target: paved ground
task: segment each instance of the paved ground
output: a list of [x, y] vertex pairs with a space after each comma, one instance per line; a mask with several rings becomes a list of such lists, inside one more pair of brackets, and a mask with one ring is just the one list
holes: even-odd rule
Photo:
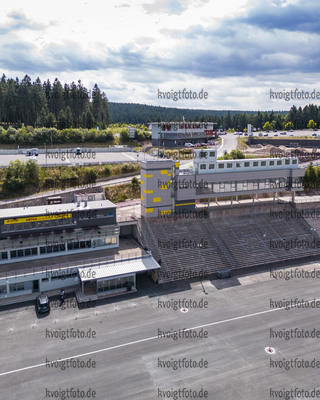
[[[207, 391], [209, 396], [196, 398], [239, 400], [256, 400], [274, 398], [269, 391], [296, 388], [308, 390], [319, 386], [317, 368], [282, 368], [270, 365], [271, 362], [295, 359], [310, 361], [314, 358], [320, 360], [320, 339], [288, 339], [271, 337], [274, 332], [298, 328], [310, 332], [314, 329], [320, 329], [318, 318], [319, 311], [314, 308], [303, 309], [294, 307], [289, 310], [270, 308], [270, 300], [295, 299], [311, 300], [319, 297], [319, 278], [301, 278], [283, 279], [279, 270], [244, 276], [237, 276], [225, 281], [181, 282], [158, 286], [141, 277], [138, 283], [139, 293], [115, 299], [110, 299], [91, 308], [80, 310], [72, 307], [72, 299], [67, 299], [67, 308], [63, 310], [54, 302], [50, 315], [37, 318], [32, 305], [0, 309], [1, 332], [0, 377], [1, 399], [13, 400], [17, 399], [34, 400], [49, 398], [64, 398], [59, 391], [68, 389], [96, 391], [96, 397], [88, 397], [104, 400], [182, 398], [182, 388]], [[187, 313], [164, 307], [164, 301], [181, 301], [185, 298], [198, 302], [208, 301], [207, 308], [190, 309]], [[172, 336], [159, 338], [159, 331], [176, 331], [185, 328], [195, 328], [190, 331], [209, 335], [202, 338], [182, 338], [174, 340]], [[94, 338], [68, 338], [64, 340], [49, 336], [70, 328], [97, 333]], [[89, 363], [88, 369], [72, 365], [63, 370], [61, 362], [51, 367], [49, 362], [67, 357], [73, 357], [73, 363], [84, 362]], [[193, 368], [172, 364], [184, 359], [204, 363]], [[298, 271], [320, 269], [320, 264], [316, 263], [298, 267]], [[267, 354], [264, 349], [270, 345], [276, 350], [274, 355]], [[180, 390], [176, 397], [169, 391]]]
[[0, 167], [7, 167], [11, 161], [17, 160], [26, 161], [29, 159], [33, 159], [37, 161], [40, 166], [53, 165], [59, 165], [66, 166], [79, 165], [120, 162], [125, 163], [135, 162], [143, 160], [153, 159], [154, 158], [145, 153], [123, 152], [107, 152], [101, 153], [97, 152], [93, 158], [92, 153], [84, 153], [83, 158], [81, 156], [77, 156], [73, 153], [68, 154], [66, 153], [61, 153], [57, 152], [46, 156], [46, 154], [39, 154], [38, 157], [28, 157], [25, 155], [1, 155], [0, 163]]

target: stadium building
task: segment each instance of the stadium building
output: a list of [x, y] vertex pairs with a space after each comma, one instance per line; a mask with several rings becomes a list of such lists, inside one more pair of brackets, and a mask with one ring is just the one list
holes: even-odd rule
[[118, 222], [116, 214], [116, 206], [108, 200], [60, 204], [55, 204], [31, 207], [1, 209], [0, 226], [0, 299], [7, 299], [31, 295], [36, 295], [42, 292], [50, 293], [62, 287], [76, 292], [78, 301], [86, 301], [88, 295], [91, 300], [107, 296], [136, 291], [136, 274], [146, 272], [159, 268], [153, 257], [140, 246], [138, 242], [134, 239], [137, 235], [135, 218]]
[[304, 175], [304, 169], [298, 167], [298, 158], [293, 157], [233, 160], [217, 160], [217, 150], [213, 149], [193, 150], [193, 169], [181, 169], [179, 161], [169, 160], [141, 161], [141, 214], [146, 217], [154, 217], [176, 213], [183, 213], [195, 210], [197, 200], [208, 199], [208, 205], [212, 199], [229, 198], [232, 206], [233, 200], [243, 195], [251, 195], [253, 204], [256, 196], [260, 194], [273, 194], [274, 200], [277, 193], [287, 191], [291, 193], [293, 201], [297, 191], [303, 190], [302, 179]]
[[152, 145], [158, 147], [178, 147], [185, 146], [186, 143], [190, 143], [194, 144], [199, 143], [207, 143], [216, 137], [216, 131], [214, 131], [214, 127], [215, 123], [205, 122], [155, 122], [151, 123], [152, 137]]

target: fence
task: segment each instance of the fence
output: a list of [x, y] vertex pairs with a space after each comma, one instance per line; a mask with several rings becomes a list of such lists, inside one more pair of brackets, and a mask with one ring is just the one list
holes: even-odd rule
[[[128, 147], [111, 147], [99, 148], [101, 147], [93, 148], [85, 148], [81, 147], [81, 151], [84, 153], [88, 153], [93, 152], [97, 153], [110, 152], [135, 152], [134, 148]], [[73, 150], [74, 150], [75, 152], [76, 148], [68, 148], [50, 149], [52, 148], [40, 149], [39, 147], [38, 152], [40, 154], [45, 154], [54, 153], [59, 152], [57, 153], [65, 152], [69, 152]], [[27, 154], [27, 148], [25, 149], [0, 149], [0, 155], [12, 155]]]

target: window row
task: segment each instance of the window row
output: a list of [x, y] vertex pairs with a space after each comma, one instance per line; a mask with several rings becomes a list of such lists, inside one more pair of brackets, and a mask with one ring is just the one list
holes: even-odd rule
[[225, 182], [211, 183], [207, 184], [206, 188], [197, 188], [196, 192], [198, 196], [199, 195], [203, 194], [235, 192], [255, 190], [274, 189], [278, 188], [282, 189], [293, 188], [302, 188], [302, 182], [300, 178], [293, 179], [289, 178], [280, 178], [278, 179], [270, 179], [250, 181]]
[[0, 260], [8, 260], [10, 254], [10, 259], [21, 258], [31, 256], [48, 254], [55, 253], [59, 252], [72, 251], [80, 249], [85, 249], [99, 247], [113, 244], [117, 244], [117, 236], [112, 236], [114, 237], [110, 237], [93, 240], [87, 240], [56, 244], [30, 248], [21, 249], [8, 251], [4, 251], [0, 252]]
[[[295, 159], [287, 159], [283, 160], [279, 160], [261, 161], [248, 161], [226, 162], [219, 162], [217, 163], [218, 169], [222, 169], [243, 168], [257, 167], [278, 166], [293, 165], [297, 165], [297, 160]], [[213, 169], [215, 168], [214, 164], [200, 164], [200, 169], [203, 170], [209, 169]]]

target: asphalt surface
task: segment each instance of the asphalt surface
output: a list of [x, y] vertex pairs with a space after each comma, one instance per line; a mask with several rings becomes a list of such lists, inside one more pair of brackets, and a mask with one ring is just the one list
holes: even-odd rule
[[45, 154], [40, 154], [36, 157], [29, 157], [23, 154], [15, 155], [1, 155], [0, 160], [0, 167], [7, 167], [11, 161], [19, 160], [24, 162], [30, 159], [36, 160], [40, 166], [53, 165], [71, 166], [80, 165], [105, 163], [114, 163], [118, 162], [125, 163], [135, 162], [154, 158], [143, 152], [138, 153], [132, 152], [110, 152], [84, 153], [83, 156], [77, 156], [74, 152], [66, 153], [60, 152], [57, 150], [56, 152]]
[[[319, 279], [293, 278], [288, 280], [266, 272], [247, 276], [239, 276], [220, 281], [186, 282], [174, 283], [160, 286], [140, 280], [138, 293], [98, 303], [95, 307], [81, 310], [72, 307], [72, 299], [68, 299], [64, 311], [54, 302], [50, 314], [37, 318], [33, 305], [0, 309], [1, 332], [0, 379], [1, 399], [8, 400], [22, 399], [31, 400], [50, 398], [82, 398], [63, 396], [60, 389], [91, 390], [91, 397], [100, 400], [183, 398], [183, 387], [204, 395], [190, 398], [241, 400], [256, 400], [272, 398], [270, 390], [290, 390], [296, 388], [307, 390], [319, 387], [319, 374], [317, 368], [283, 368], [273, 362], [298, 358], [305, 361], [320, 360], [320, 338], [312, 339], [299, 338], [289, 339], [271, 337], [274, 333], [297, 328], [311, 333], [314, 329], [320, 330], [319, 312], [317, 308], [291, 308], [287, 310], [270, 307], [270, 300], [295, 299], [313, 300], [319, 298]], [[49, 336], [68, 329], [95, 332], [95, 338], [68, 338], [64, 340]], [[180, 301], [185, 299], [198, 302], [199, 308], [190, 307], [188, 312], [168, 308], [162, 302], [173, 300]], [[188, 338], [159, 337], [159, 331], [177, 331], [184, 328], [194, 328], [190, 331], [204, 337]], [[79, 364], [63, 369], [60, 359], [73, 357], [72, 363], [86, 362], [89, 367], [85, 368]], [[198, 363], [193, 369], [182, 363], [190, 359]], [[276, 350], [271, 356], [264, 350], [270, 346]], [[320, 269], [320, 264], [308, 265], [309, 270], [315, 268]], [[58, 360], [51, 368], [50, 361]], [[180, 389], [180, 393], [169, 392]]]

